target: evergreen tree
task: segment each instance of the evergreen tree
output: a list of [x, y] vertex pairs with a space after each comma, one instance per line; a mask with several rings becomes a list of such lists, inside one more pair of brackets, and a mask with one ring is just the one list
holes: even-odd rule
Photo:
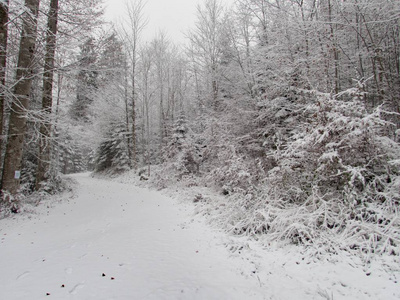
[[129, 170], [130, 162], [128, 154], [128, 146], [127, 141], [128, 135], [125, 126], [120, 124], [110, 124], [110, 129], [108, 130], [103, 142], [99, 146], [94, 160], [95, 162], [95, 171], [98, 172], [118, 173]]
[[117, 38], [116, 34], [112, 32], [104, 41], [101, 53], [98, 60], [98, 64], [100, 68], [98, 75], [100, 83], [98, 87], [97, 99], [95, 103], [97, 119], [94, 124], [100, 131], [101, 137], [94, 160], [95, 171], [100, 172], [107, 171], [112, 173], [121, 172], [129, 169], [131, 165], [130, 154], [130, 140], [129, 125], [126, 118], [128, 114], [126, 104], [124, 81], [126, 76], [125, 72], [126, 62], [121, 41]]
[[80, 48], [79, 66], [78, 69], [77, 82], [76, 99], [71, 108], [71, 116], [76, 120], [82, 121], [86, 123], [91, 121], [92, 117], [91, 106], [94, 100], [94, 96], [98, 86], [98, 74], [97, 57], [95, 41], [93, 38], [89, 38]]
[[199, 172], [199, 167], [201, 155], [198, 146], [194, 142], [192, 135], [188, 127], [185, 115], [182, 110], [174, 124], [173, 128], [173, 132], [168, 144], [164, 150], [164, 159], [170, 163], [171, 163], [175, 173], [179, 178], [185, 175], [196, 174]]

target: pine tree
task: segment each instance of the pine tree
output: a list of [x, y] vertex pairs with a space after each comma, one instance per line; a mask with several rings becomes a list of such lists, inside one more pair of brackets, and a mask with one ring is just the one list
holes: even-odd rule
[[173, 133], [170, 139], [168, 144], [164, 150], [164, 159], [170, 163], [172, 162], [172, 165], [175, 170], [176, 174], [179, 178], [185, 175], [196, 174], [199, 172], [200, 154], [199, 148], [195, 144], [192, 137], [186, 121], [185, 113], [182, 110], [174, 124], [173, 129]]
[[90, 110], [94, 99], [94, 96], [98, 86], [97, 78], [98, 76], [97, 59], [97, 55], [95, 49], [95, 41], [93, 38], [89, 38], [82, 46], [81, 44], [81, 50], [79, 60], [79, 72], [77, 78], [77, 84], [76, 99], [71, 108], [71, 116], [75, 119], [87, 123], [91, 121], [91, 116], [92, 114]]
[[95, 164], [95, 172], [107, 172], [112, 174], [121, 172], [129, 170], [130, 162], [128, 154], [128, 145], [127, 141], [128, 135], [125, 128], [124, 124], [111, 124], [106, 136], [105, 137], [103, 142], [99, 146], [94, 160]]

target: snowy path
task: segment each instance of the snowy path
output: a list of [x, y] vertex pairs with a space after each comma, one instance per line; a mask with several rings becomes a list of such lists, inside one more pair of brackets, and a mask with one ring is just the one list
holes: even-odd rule
[[200, 215], [193, 218], [193, 205], [180, 203], [159, 193], [127, 184], [90, 178], [88, 174], [73, 175], [79, 184], [73, 198], [65, 196], [62, 202], [54, 202], [49, 209], [45, 201], [35, 209], [36, 215], [22, 214], [0, 221], [0, 300], [75, 299], [105, 300], [176, 299], [226, 300], [291, 299], [305, 300], [312, 299], [400, 299], [399, 273], [387, 274], [379, 266], [370, 268], [367, 272], [344, 258], [337, 262], [306, 261], [297, 247], [287, 247], [283, 249], [264, 249], [256, 242], [226, 235], [207, 226]]
[[241, 261], [230, 258], [226, 249], [218, 243], [217, 234], [203, 224], [192, 221], [184, 206], [178, 204], [173, 200], [158, 193], [128, 185], [91, 178], [86, 174], [75, 176], [80, 182], [76, 197], [47, 209], [41, 214], [30, 219], [19, 217], [0, 221], [0, 260], [0, 299], [202, 299], [264, 299], [263, 293], [256, 278], [246, 278], [239, 274], [238, 269]]

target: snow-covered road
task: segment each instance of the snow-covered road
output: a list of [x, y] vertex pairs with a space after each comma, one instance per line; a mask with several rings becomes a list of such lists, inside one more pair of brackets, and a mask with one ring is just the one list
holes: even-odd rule
[[245, 268], [242, 261], [229, 258], [228, 251], [219, 243], [218, 232], [214, 232], [205, 225], [191, 219], [191, 213], [186, 212], [187, 207], [157, 193], [125, 184], [90, 178], [87, 174], [74, 176], [80, 182], [75, 197], [68, 199], [49, 208], [44, 206], [41, 213], [28, 219], [17, 216], [14, 220], [0, 220], [0, 299], [203, 299], [264, 299], [264, 294], [256, 277], [245, 277], [239, 273]]
[[245, 238], [231, 237], [206, 225], [203, 216], [194, 216], [194, 204], [180, 202], [159, 193], [127, 184], [91, 178], [88, 173], [71, 176], [79, 182], [73, 195], [68, 194], [59, 199], [45, 200], [31, 213], [18, 214], [11, 218], [0, 220], [0, 300], [77, 299], [109, 300], [114, 299], [132, 300], [149, 299], [198, 299], [205, 300], [302, 299], [400, 299], [399, 272], [386, 273], [380, 265], [371, 266], [366, 270], [340, 254], [330, 262], [304, 257], [299, 247], [265, 248], [262, 244]]

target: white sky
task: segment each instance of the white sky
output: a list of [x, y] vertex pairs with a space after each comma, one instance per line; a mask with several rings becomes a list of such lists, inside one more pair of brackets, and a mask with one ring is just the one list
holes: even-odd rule
[[[196, 5], [203, 2], [203, 0], [147, 0], [144, 14], [148, 17], [149, 22], [143, 36], [144, 40], [149, 40], [153, 38], [157, 32], [161, 30], [165, 31], [170, 39], [176, 42], [184, 42], [184, 34], [189, 28], [193, 26], [195, 19]], [[121, 19], [124, 15], [125, 1], [134, 1], [132, 0], [105, 0], [106, 10], [106, 18], [110, 21], [117, 21]], [[233, 3], [233, 0], [224, 0], [221, 2], [229, 3]]]

